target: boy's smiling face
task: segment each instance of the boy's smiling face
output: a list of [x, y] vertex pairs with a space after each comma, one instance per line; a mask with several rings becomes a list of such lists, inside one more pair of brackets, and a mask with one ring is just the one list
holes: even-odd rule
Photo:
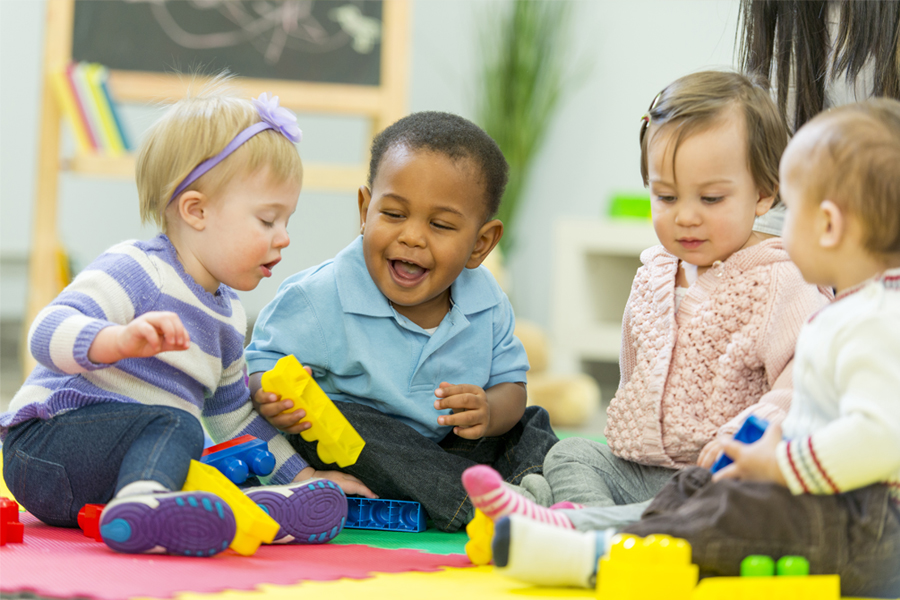
[[454, 160], [443, 154], [427, 150], [413, 150], [397, 145], [385, 153], [378, 167], [371, 191], [364, 187], [360, 189], [359, 204], [365, 262], [372, 279], [398, 312], [423, 328], [437, 327], [450, 308], [450, 286], [464, 269], [478, 267], [502, 235], [502, 226], [498, 220], [485, 221], [486, 201], [483, 177], [470, 159]]

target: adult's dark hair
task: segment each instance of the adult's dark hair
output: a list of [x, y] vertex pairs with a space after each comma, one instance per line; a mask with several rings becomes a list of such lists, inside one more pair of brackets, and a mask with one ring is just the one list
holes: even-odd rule
[[508, 164], [496, 142], [479, 127], [467, 119], [451, 113], [428, 111], [412, 114], [399, 120], [378, 134], [373, 140], [367, 185], [371, 188], [376, 177], [378, 168], [385, 154], [394, 147], [401, 146], [413, 150], [426, 150], [442, 154], [453, 160], [471, 160], [481, 172], [485, 190], [486, 218], [490, 219], [497, 213], [508, 178]]
[[[839, 7], [840, 17], [836, 40], [829, 39], [828, 24], [828, 2], [807, 0], [741, 0], [741, 21], [738, 31], [740, 62], [743, 71], [763, 76], [776, 87], [778, 107], [794, 131], [825, 108], [825, 90], [828, 83], [829, 61], [829, 47], [832, 51], [830, 80], [842, 77], [851, 82], [857, 78], [869, 58], [874, 61], [874, 88], [871, 96], [884, 96], [900, 99], [900, 2], [877, 0], [862, 1], [842, 0]], [[792, 88], [797, 96], [791, 115], [787, 114], [789, 94]]]

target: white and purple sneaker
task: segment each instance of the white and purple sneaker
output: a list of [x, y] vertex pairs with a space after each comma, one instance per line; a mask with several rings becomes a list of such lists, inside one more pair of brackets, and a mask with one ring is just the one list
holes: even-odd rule
[[102, 511], [100, 523], [100, 532], [104, 542], [112, 549], [124, 553], [163, 553], [187, 556], [212, 556], [225, 550], [233, 540], [236, 530], [235, 517], [230, 507], [216, 495], [208, 492], [168, 492], [128, 496], [111, 501]]
[[310, 479], [306, 481], [284, 485], [254, 487], [244, 490], [246, 495], [270, 515], [281, 527], [272, 544], [322, 544], [332, 539], [344, 528], [348, 510], [347, 499], [340, 487], [326, 479]]

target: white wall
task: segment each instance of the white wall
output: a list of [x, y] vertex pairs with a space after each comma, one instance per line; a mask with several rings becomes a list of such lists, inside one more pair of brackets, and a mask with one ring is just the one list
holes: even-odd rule
[[[513, 299], [518, 315], [548, 326], [553, 250], [550, 237], [552, 220], [560, 216], [599, 216], [613, 191], [640, 189], [638, 134], [640, 116], [659, 89], [678, 76], [704, 68], [731, 66], [738, 9], [738, 0], [587, 0], [576, 2], [572, 44], [575, 57], [589, 57], [595, 66], [583, 84], [563, 102], [534, 170], [517, 226], [519, 243], [509, 261], [513, 284]], [[44, 5], [43, 0], [0, 0], [0, 317], [11, 318], [23, 313], [25, 288], [22, 260], [27, 256], [35, 179]], [[485, 12], [485, 0], [417, 0], [413, 1], [410, 110], [447, 110], [472, 118], [477, 57], [475, 21]], [[60, 227], [62, 239], [77, 265], [83, 266], [101, 251], [121, 239], [152, 236], [153, 231], [139, 226], [135, 184], [63, 175], [60, 188]], [[296, 271], [329, 258], [350, 241], [358, 230], [355, 194], [304, 194], [291, 225], [292, 243], [274, 277], [243, 297], [249, 314], [254, 315], [272, 297], [280, 280]], [[355, 120], [300, 117], [305, 136], [300, 149], [304, 159], [355, 161], [365, 149], [358, 142], [365, 125]], [[126, 107], [125, 117], [129, 130], [137, 137], [156, 115], [154, 108]]]

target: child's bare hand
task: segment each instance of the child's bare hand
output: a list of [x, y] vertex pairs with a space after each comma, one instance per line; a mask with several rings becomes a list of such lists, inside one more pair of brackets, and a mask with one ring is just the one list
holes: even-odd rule
[[726, 443], [723, 452], [735, 461], [713, 475], [713, 481], [731, 478], [747, 481], [772, 482], [785, 486], [787, 485], [776, 459], [776, 448], [783, 438], [780, 424], [770, 424], [762, 436], [756, 443], [748, 444], [733, 440]]
[[106, 364], [113, 363], [126, 358], [140, 358], [154, 356], [162, 352], [187, 350], [190, 346], [190, 336], [176, 313], [172, 312], [155, 311], [142, 314], [126, 325], [106, 327], [97, 334], [88, 352], [88, 357], [92, 362]]
[[[272, 425], [281, 431], [288, 433], [297, 434], [310, 428], [312, 423], [300, 420], [306, 417], [305, 409], [300, 408], [292, 412], [283, 412], [294, 407], [294, 401], [289, 398], [280, 398], [277, 394], [266, 392], [261, 388], [251, 397], [254, 409]], [[308, 367], [303, 367], [311, 377], [313, 371]]]
[[438, 416], [439, 425], [454, 426], [453, 433], [460, 437], [468, 439], [481, 439], [490, 426], [490, 409], [485, 390], [478, 386], [469, 384], [453, 385], [443, 381], [435, 392], [437, 399], [434, 404], [435, 409], [440, 410], [449, 408], [453, 410], [453, 414]]
[[276, 428], [287, 433], [299, 433], [308, 429], [312, 425], [307, 421], [301, 421], [306, 415], [305, 410], [301, 409], [291, 412], [283, 412], [294, 407], [294, 402], [290, 399], [281, 399], [278, 395], [259, 389], [252, 398], [253, 405], [257, 412]]
[[710, 469], [718, 458], [728, 440], [721, 438], [715, 438], [704, 446], [699, 455], [697, 465], [703, 468]]
[[378, 498], [362, 481], [351, 475], [338, 471], [317, 471], [311, 466], [304, 469], [295, 477], [294, 482], [304, 481], [311, 478], [321, 478], [330, 480], [336, 484], [348, 495], [358, 495], [373, 499]]

